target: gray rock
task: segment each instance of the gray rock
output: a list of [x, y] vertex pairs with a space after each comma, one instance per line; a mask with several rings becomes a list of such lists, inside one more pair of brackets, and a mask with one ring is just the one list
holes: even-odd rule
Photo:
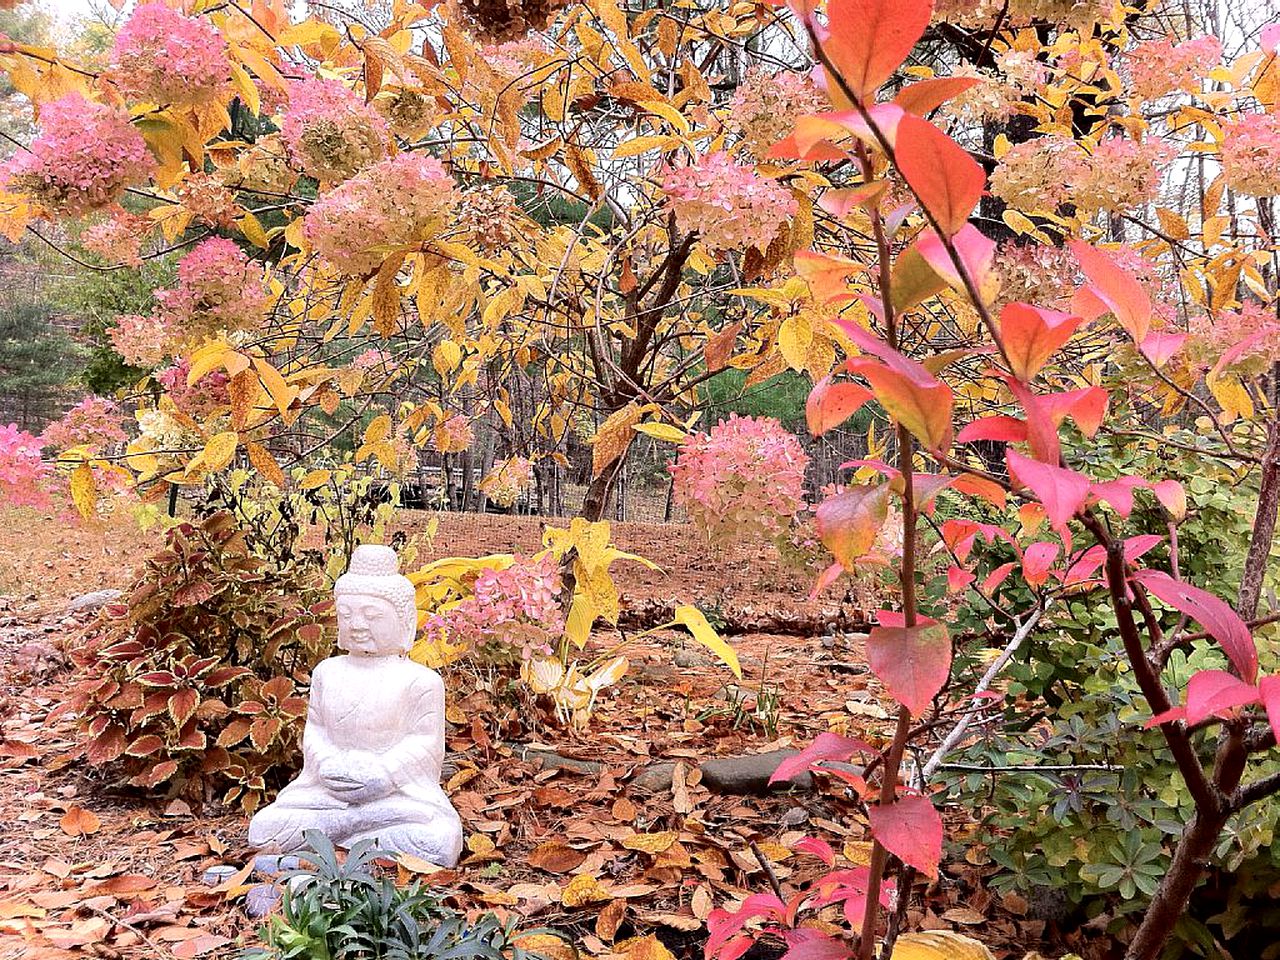
[[702, 783], [715, 792], [741, 795], [765, 793], [772, 789], [811, 789], [813, 784], [812, 775], [806, 771], [798, 775], [791, 781], [770, 786], [769, 779], [783, 760], [798, 753], [795, 749], [785, 749], [762, 754], [708, 760], [701, 765]]
[[120, 598], [122, 594], [121, 590], [112, 588], [89, 592], [78, 596], [71, 600], [67, 608], [67, 613], [84, 613], [97, 611], [103, 606]]
[[245, 911], [248, 916], [254, 919], [259, 919], [267, 915], [282, 898], [282, 892], [275, 884], [267, 883], [260, 883], [251, 887], [245, 894]]
[[205, 870], [202, 876], [202, 883], [208, 886], [217, 886], [236, 874], [237, 868], [231, 865], [216, 865], [210, 867]]
[[631, 789], [646, 793], [662, 793], [670, 790], [672, 786], [675, 762], [664, 761], [648, 765], [630, 781]]
[[712, 658], [692, 648], [685, 647], [677, 651], [674, 656], [673, 661], [677, 667], [688, 668], [707, 666], [712, 662]]
[[295, 870], [299, 868], [300, 862], [298, 855], [266, 854], [260, 854], [255, 857], [254, 864], [255, 870], [259, 875], [270, 876], [285, 871]]
[[542, 769], [561, 769], [569, 772], [587, 775], [599, 775], [604, 769], [604, 764], [594, 761], [584, 760], [563, 756], [553, 751], [532, 749], [522, 744], [512, 744], [516, 754], [521, 760], [534, 761], [539, 763]]

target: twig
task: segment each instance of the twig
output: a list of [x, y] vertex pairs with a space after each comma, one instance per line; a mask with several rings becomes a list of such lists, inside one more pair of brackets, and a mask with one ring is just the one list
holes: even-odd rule
[[176, 956], [171, 951], [163, 947], [150, 938], [146, 933], [136, 926], [115, 916], [109, 912], [90, 903], [84, 902], [77, 906], [95, 913], [114, 924], [124, 928], [135, 934], [155, 952], [157, 956], [165, 956], [172, 957]]
[[1124, 770], [1123, 766], [1110, 764], [1033, 764], [990, 765], [973, 763], [941, 763], [938, 769], [971, 772], [993, 773], [1014, 772], [1039, 772], [1114, 771]]
[[[996, 677], [1035, 628], [1053, 600], [1047, 599], [1043, 605], [1036, 607], [1018, 627], [1001, 653], [990, 665], [974, 689], [971, 699], [975, 699], [988, 690]], [[958, 743], [972, 722], [975, 712], [967, 711], [960, 719], [920, 770], [918, 777], [918, 786], [922, 788], [943, 763], [945, 757]]]
[[759, 848], [756, 842], [753, 840], [749, 842], [749, 847], [765, 873], [769, 881], [771, 887], [775, 895], [781, 900], [785, 900], [781, 886], [774, 870], [771, 864], [767, 858]]

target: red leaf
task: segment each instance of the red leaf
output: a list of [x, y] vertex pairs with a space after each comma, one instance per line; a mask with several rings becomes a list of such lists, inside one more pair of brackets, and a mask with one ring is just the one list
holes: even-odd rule
[[1133, 504], [1133, 492], [1135, 488], [1146, 487], [1148, 483], [1140, 478], [1132, 476], [1121, 476], [1114, 480], [1092, 484], [1091, 488], [1093, 495], [1111, 505], [1121, 517], [1128, 518], [1132, 512]]
[[871, 833], [876, 840], [905, 863], [916, 868], [931, 877], [935, 877], [942, 852], [943, 826], [941, 817], [929, 798], [921, 796], [902, 796], [892, 803], [872, 806], [868, 811]]
[[1021, 303], [1009, 303], [1000, 313], [1000, 333], [1014, 375], [1025, 382], [1032, 380], [1055, 352], [1065, 345], [1083, 321], [1081, 317], [1058, 311], [1039, 308]]
[[808, 928], [801, 928], [787, 931], [784, 935], [789, 946], [781, 960], [842, 960], [853, 955], [848, 945], [819, 931]]
[[916, 716], [922, 715], [948, 679], [951, 661], [951, 643], [946, 627], [936, 622], [908, 627], [878, 626], [872, 629], [866, 642], [867, 661], [872, 671], [882, 682], [891, 696]]
[[932, 217], [941, 233], [949, 237], [963, 229], [981, 196], [986, 183], [983, 169], [963, 148], [931, 123], [908, 113], [899, 120], [895, 142], [895, 156], [900, 172], [924, 208]]
[[1189, 338], [1189, 334], [1185, 333], [1151, 332], [1145, 337], [1139, 346], [1140, 352], [1157, 368], [1161, 367], [1178, 352]]
[[1027, 426], [1024, 421], [1010, 416], [996, 415], [972, 421], [963, 428], [956, 437], [958, 443], [968, 443], [985, 440], [989, 441], [1022, 442], [1027, 439]]
[[813, 388], [806, 402], [806, 419], [810, 432], [815, 436], [820, 436], [843, 423], [859, 409], [872, 397], [872, 393], [860, 385], [846, 382], [833, 383], [829, 376], [821, 379]]
[[1258, 668], [1258, 657], [1255, 643], [1245, 623], [1225, 601], [1203, 589], [1175, 579], [1162, 571], [1146, 570], [1132, 574], [1132, 579], [1140, 583], [1157, 598], [1196, 620], [1219, 642], [1227, 656], [1245, 682], [1256, 683]]
[[1259, 702], [1259, 688], [1246, 682], [1225, 671], [1203, 670], [1192, 676], [1188, 684], [1185, 710], [1187, 723], [1194, 725], [1211, 716], [1221, 717], [1238, 707]]
[[1185, 491], [1179, 480], [1167, 479], [1153, 485], [1152, 490], [1159, 501], [1169, 513], [1175, 521], [1180, 521], [1185, 518], [1187, 511], [1187, 500]]
[[1007, 500], [1007, 494], [1003, 487], [997, 482], [981, 477], [969, 474], [961, 474], [952, 480], [952, 489], [970, 495], [980, 497], [1000, 509], [1004, 510]]
[[[966, 272], [981, 293], [986, 287], [994, 264], [995, 243], [984, 235], [975, 227], [966, 223], [950, 240]], [[964, 283], [955, 263], [936, 232], [927, 228], [920, 235], [912, 247], [940, 277], [953, 288], [964, 289]]]
[[[933, 7], [931, 0], [832, 0], [828, 5], [828, 29], [821, 41], [823, 49], [845, 82], [861, 102], [874, 102], [874, 94], [908, 56], [928, 25]], [[834, 82], [828, 80], [828, 88], [835, 88]]]
[[813, 162], [836, 161], [848, 159], [849, 154], [825, 140], [819, 141], [802, 150], [793, 133], [772, 145], [767, 152], [767, 158]]
[[145, 734], [134, 739], [129, 745], [125, 752], [132, 756], [139, 757], [149, 756], [164, 747], [164, 741], [160, 736], [153, 734]]
[[167, 704], [168, 711], [176, 726], [182, 727], [194, 713], [200, 702], [199, 694], [193, 689], [185, 688], [176, 692], [169, 697]]
[[934, 378], [922, 366], [902, 356], [901, 361], [919, 368], [918, 375], [864, 358], [849, 361], [849, 369], [867, 380], [876, 398], [890, 416], [914, 435], [931, 451], [944, 452], [951, 446], [953, 396], [950, 387]]
[[976, 580], [976, 575], [958, 566], [953, 565], [948, 568], [947, 575], [947, 588], [949, 593], [956, 593], [965, 589]]
[[812, 743], [797, 754], [785, 759], [779, 764], [770, 778], [770, 784], [788, 781], [808, 770], [814, 764], [824, 760], [843, 762], [858, 753], [875, 754], [875, 749], [863, 741], [853, 738], [844, 737], [830, 732], [825, 732], [818, 735]]
[[828, 867], [835, 866], [836, 856], [832, 846], [824, 840], [814, 837], [805, 837], [795, 844], [794, 851], [808, 853], [820, 858]]
[[1139, 345], [1146, 339], [1149, 329], [1152, 310], [1150, 299], [1142, 285], [1129, 270], [1124, 269], [1105, 253], [1077, 239], [1068, 244], [1091, 283], [1090, 291], [1114, 314], [1119, 323]]
[[1025, 552], [1022, 559], [1023, 575], [1028, 584], [1034, 588], [1041, 587], [1048, 578], [1049, 571], [1057, 557], [1059, 550], [1059, 545], [1051, 542], [1038, 542], [1030, 545]]
[[993, 569], [984, 580], [981, 587], [981, 592], [990, 596], [999, 585], [1003, 582], [1017, 565], [1015, 562], [1006, 562]]
[[1280, 676], [1270, 676], [1264, 678], [1259, 682], [1258, 687], [1261, 701], [1265, 707], [1269, 722], [1278, 742], [1280, 742]]
[[1082, 507], [1090, 489], [1090, 481], [1084, 476], [1074, 471], [1027, 458], [1010, 448], [1006, 454], [1010, 472], [1022, 485], [1026, 486], [1043, 506], [1051, 524], [1058, 528], [1064, 527], [1074, 514]]
[[888, 507], [888, 490], [885, 484], [856, 485], [825, 499], [815, 510], [815, 527], [821, 541], [844, 569], [852, 571], [857, 561], [871, 550], [886, 519]]
[[1095, 386], [1075, 390], [1046, 394], [1039, 397], [1045, 409], [1056, 427], [1068, 416], [1072, 418], [1085, 436], [1092, 438], [1096, 433], [1105, 415], [1110, 396], [1104, 388]]
[[922, 80], [902, 88], [894, 98], [894, 102], [910, 113], [923, 116], [942, 104], [964, 92], [979, 82], [979, 78], [971, 77], [941, 77]]

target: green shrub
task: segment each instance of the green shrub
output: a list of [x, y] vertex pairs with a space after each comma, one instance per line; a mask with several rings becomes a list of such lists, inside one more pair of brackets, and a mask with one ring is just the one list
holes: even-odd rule
[[315, 830], [305, 833], [310, 849], [301, 853], [307, 868], [289, 872], [280, 910], [260, 932], [266, 946], [245, 952], [242, 960], [525, 960], [526, 953], [513, 943], [513, 924], [504, 924], [490, 913], [473, 922], [444, 906], [441, 900], [415, 882], [401, 888], [390, 877], [374, 875], [374, 860], [391, 855], [375, 849], [369, 840], [356, 844], [341, 863], [329, 839]]

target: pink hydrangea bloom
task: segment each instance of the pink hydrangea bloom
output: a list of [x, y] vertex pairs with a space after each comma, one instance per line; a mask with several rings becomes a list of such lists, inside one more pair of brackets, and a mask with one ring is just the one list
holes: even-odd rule
[[164, 105], [195, 105], [219, 99], [228, 92], [231, 74], [227, 42], [208, 19], [187, 17], [161, 3], [154, 2], [138, 5], [116, 36], [111, 59], [111, 76], [128, 98]]
[[52, 474], [52, 467], [41, 458], [42, 443], [40, 439], [20, 429], [14, 424], [0, 426], [0, 501], [19, 506], [47, 507], [50, 503], [47, 486]]
[[78, 217], [116, 202], [127, 186], [146, 180], [155, 165], [143, 137], [124, 114], [106, 105], [89, 102], [79, 93], [71, 93], [40, 108], [41, 133], [27, 151], [20, 151], [12, 156], [0, 172], [4, 189], [25, 196], [51, 213]]
[[548, 554], [537, 561], [516, 555], [511, 565], [501, 570], [485, 569], [476, 576], [471, 596], [429, 617], [423, 629], [428, 640], [466, 646], [489, 659], [504, 661], [550, 655], [554, 644], [563, 633], [564, 623], [558, 600], [561, 587], [560, 573], [553, 556]]
[[389, 135], [385, 118], [338, 80], [316, 78], [290, 84], [289, 103], [281, 123], [281, 135], [292, 159], [307, 174], [323, 182], [333, 182], [345, 180], [383, 157], [386, 152]]
[[308, 211], [303, 229], [309, 244], [338, 272], [357, 276], [374, 272], [387, 254], [387, 248], [427, 239], [441, 232], [459, 201], [454, 182], [438, 159], [423, 153], [402, 153], [378, 163], [322, 195]]
[[491, 470], [480, 482], [480, 491], [490, 500], [501, 507], [511, 507], [532, 482], [533, 478], [532, 462], [520, 455], [508, 458], [495, 461]]
[[1280, 115], [1272, 112], [1243, 113], [1237, 120], [1224, 125], [1220, 157], [1226, 182], [1233, 189], [1248, 196], [1265, 197], [1280, 195]]
[[738, 134], [756, 157], [764, 157], [770, 147], [790, 134], [798, 117], [828, 109], [827, 98], [808, 75], [789, 71], [770, 73], [757, 69], [751, 69], [737, 88], [729, 104], [727, 125]]
[[474, 436], [470, 423], [463, 414], [452, 414], [437, 423], [432, 434], [432, 444], [438, 452], [446, 454], [463, 452], [471, 446]]
[[1209, 35], [1176, 44], [1167, 38], [1141, 43], [1128, 54], [1132, 88], [1135, 94], [1144, 101], [1153, 100], [1178, 90], [1193, 91], [1199, 88], [1200, 80], [1219, 63], [1222, 53], [1222, 43], [1214, 36]]
[[1072, 199], [1080, 209], [1089, 212], [1101, 210], [1116, 213], [1127, 211], [1157, 199], [1165, 168], [1176, 155], [1175, 149], [1157, 137], [1148, 137], [1139, 142], [1125, 137], [1111, 137], [1102, 141], [1080, 164], [1071, 183]]
[[1023, 210], [1054, 210], [1070, 198], [1071, 182], [1075, 179], [1080, 161], [1080, 150], [1070, 139], [1054, 134], [1014, 144], [1001, 158], [990, 179], [990, 191], [1010, 206]]
[[1277, 318], [1274, 306], [1264, 306], [1254, 301], [1248, 301], [1238, 310], [1221, 312], [1216, 315], [1199, 315], [1193, 318], [1189, 326], [1190, 338], [1187, 354], [1204, 369], [1220, 364], [1245, 375], [1257, 375], [1267, 372], [1273, 363], [1280, 359], [1280, 322]]
[[178, 269], [179, 284], [176, 288], [155, 293], [171, 330], [179, 331], [185, 342], [192, 343], [224, 331], [252, 330], [258, 326], [266, 313], [268, 296], [260, 271], [234, 242], [225, 238], [210, 238], [201, 242], [180, 261]]
[[92, 455], [98, 455], [108, 448], [125, 440], [126, 436], [122, 424], [123, 418], [117, 404], [105, 398], [89, 396], [73, 407], [59, 420], [49, 424], [40, 436], [42, 444], [60, 454], [74, 447], [87, 447]]
[[362, 370], [370, 370], [390, 362], [391, 356], [385, 351], [375, 348], [369, 348], [355, 357], [352, 362], [352, 367]]
[[190, 361], [185, 357], [156, 375], [156, 379], [178, 410], [197, 420], [202, 420], [217, 412], [225, 411], [230, 402], [229, 387], [229, 378], [224, 370], [214, 370], [201, 377], [195, 384], [189, 385]]
[[196, 218], [213, 227], [230, 228], [236, 219], [242, 215], [243, 210], [236, 201], [235, 194], [214, 175], [200, 172], [187, 175], [175, 189], [175, 193], [180, 203]]
[[120, 264], [135, 266], [141, 265], [141, 245], [150, 233], [155, 223], [148, 217], [132, 213], [118, 206], [104, 219], [86, 228], [80, 235], [80, 243], [86, 249], [97, 254], [113, 265]]
[[804, 476], [809, 459], [796, 436], [786, 430], [778, 420], [768, 417], [738, 417], [735, 413], [706, 432], [692, 435], [681, 444], [677, 458], [670, 468], [674, 481], [675, 498], [712, 541], [751, 535], [777, 536], [805, 503]]
[[740, 249], [750, 245], [763, 250], [777, 234], [780, 228], [797, 210], [797, 202], [788, 190], [776, 182], [757, 173], [752, 166], [739, 163], [722, 150], [701, 157], [694, 165], [670, 170], [663, 179], [662, 188], [681, 228], [688, 231], [697, 231], [708, 246], [718, 250]]
[[174, 335], [165, 316], [158, 312], [151, 315], [120, 315], [108, 332], [114, 348], [126, 362], [134, 366], [150, 369], [161, 363], [172, 345]]

